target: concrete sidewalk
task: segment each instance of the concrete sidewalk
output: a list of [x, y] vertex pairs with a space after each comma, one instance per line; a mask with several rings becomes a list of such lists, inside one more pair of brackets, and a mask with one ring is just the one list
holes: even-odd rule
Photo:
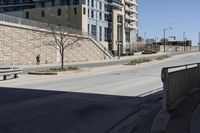
[[[148, 55], [136, 54], [132, 56], [128, 56], [122, 57], [119, 59], [117, 57], [113, 59], [109, 60], [90, 61], [86, 62], [65, 62], [65, 67], [74, 65], [80, 68], [93, 67], [101, 67], [115, 65], [119, 65], [124, 64], [130, 62], [130, 61], [135, 59], [142, 58], [155, 59], [159, 57], [159, 56], [166, 55], [166, 54], [169, 55], [173, 56], [174, 55], [179, 55], [191, 53], [198, 53], [196, 52], [171, 52], [173, 53], [167, 52], [169, 53], [160, 53]], [[51, 64], [31, 65], [24, 65], [12, 66], [15, 67], [19, 67], [23, 69], [23, 73], [27, 73], [28, 71], [37, 70], [35, 69], [45, 70], [49, 68], [61, 67], [59, 63], [54, 63], [56, 64]]]

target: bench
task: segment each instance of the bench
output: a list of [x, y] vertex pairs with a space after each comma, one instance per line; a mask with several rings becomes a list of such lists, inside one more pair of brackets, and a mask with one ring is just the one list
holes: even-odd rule
[[3, 80], [6, 80], [7, 78], [7, 76], [12, 75], [14, 75], [14, 78], [17, 78], [17, 74], [23, 73], [22, 72], [22, 70], [18, 68], [0, 68], [0, 76], [3, 76]]

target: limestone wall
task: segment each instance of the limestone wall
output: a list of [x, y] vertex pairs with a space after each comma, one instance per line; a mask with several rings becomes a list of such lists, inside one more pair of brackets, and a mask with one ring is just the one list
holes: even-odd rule
[[[53, 63], [59, 62], [60, 57], [57, 50], [56, 49], [50, 46], [46, 46], [43, 44], [44, 40], [49, 41], [53, 39], [52, 37], [45, 34], [45, 37], [44, 35], [44, 31], [39, 29], [34, 28], [20, 25], [16, 24], [0, 22], [0, 66], [21, 65], [25, 65], [36, 64], [36, 59], [35, 59], [38, 54], [40, 54], [41, 58], [41, 62], [42, 64]], [[65, 61], [68, 62], [86, 61], [95, 60], [102, 60], [109, 57], [95, 44], [95, 43], [92, 39], [84, 37], [73, 45], [73, 46], [67, 48], [65, 52]]]

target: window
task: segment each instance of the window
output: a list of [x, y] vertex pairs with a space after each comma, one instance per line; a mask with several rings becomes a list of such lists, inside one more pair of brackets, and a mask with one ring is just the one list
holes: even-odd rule
[[88, 0], [88, 4], [87, 2], [88, 6], [90, 6], [90, 0]]
[[99, 15], [99, 19], [102, 20], [102, 13], [100, 11]]
[[88, 17], [90, 17], [90, 10], [88, 8]]
[[105, 31], [104, 35], [105, 33], [105, 37], [104, 37], [106, 42], [107, 40], [108, 42], [108, 28], [105, 27], [104, 33]]
[[96, 38], [96, 25], [91, 25], [91, 31], [92, 35]]
[[99, 40], [102, 41], [102, 27], [100, 25], [99, 30]]
[[91, 17], [94, 18], [94, 12], [95, 11], [91, 10]]
[[91, 6], [94, 7], [94, 0], [91, 0]]
[[102, 8], [102, 4], [103, 3], [99, 2], [99, 7], [100, 11]]
[[107, 21], [108, 21], [108, 14], [105, 14], [104, 16], [104, 20]]
[[83, 15], [86, 15], [86, 9], [87, 8], [83, 7]]
[[104, 6], [104, 10], [107, 11], [108, 11], [108, 5], [106, 3]]
[[130, 42], [130, 32], [126, 32], [126, 42]]
[[57, 14], [59, 16], [61, 16], [61, 9], [58, 9]]
[[79, 0], [73, 0], [73, 4], [75, 5], [79, 4]]
[[76, 16], [77, 12], [77, 9], [75, 7], [74, 9], [74, 13]]
[[45, 7], [45, 2], [43, 2], [45, 1], [41, 2], [41, 7]]
[[56, 6], [55, 5], [55, 0], [52, 0], [51, 3], [52, 7]]
[[90, 24], [88, 24], [88, 33], [90, 33]]
[[27, 10], [26, 14], [26, 18], [29, 18], [29, 12]]
[[41, 13], [41, 17], [45, 17], [45, 10], [42, 10]]

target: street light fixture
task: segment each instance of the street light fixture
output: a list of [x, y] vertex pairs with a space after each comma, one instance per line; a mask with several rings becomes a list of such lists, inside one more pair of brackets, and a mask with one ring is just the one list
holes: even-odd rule
[[168, 28], [164, 28], [164, 54], [166, 52], [165, 48], [166, 44], [166, 39], [165, 41], [166, 36], [165, 38], [166, 32], [166, 30], [172, 30], [172, 27], [166, 27]]

